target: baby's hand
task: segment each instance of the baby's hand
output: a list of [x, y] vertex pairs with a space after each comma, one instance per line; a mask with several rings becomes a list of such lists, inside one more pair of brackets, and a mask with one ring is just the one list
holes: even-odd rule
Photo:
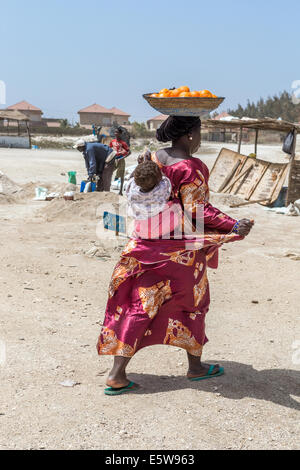
[[151, 160], [151, 153], [149, 149], [146, 149], [143, 154], [139, 155], [138, 160], [138, 164], [145, 162], [143, 161]]

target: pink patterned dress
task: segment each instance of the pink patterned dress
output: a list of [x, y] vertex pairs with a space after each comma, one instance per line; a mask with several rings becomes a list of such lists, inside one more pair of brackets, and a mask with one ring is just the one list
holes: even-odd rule
[[205, 332], [205, 316], [209, 309], [210, 297], [207, 273], [207, 267], [216, 268], [218, 263], [218, 249], [222, 244], [243, 239], [231, 231], [237, 221], [212, 206], [209, 202], [209, 192], [208, 185], [209, 171], [205, 164], [196, 158], [181, 161], [169, 166], [163, 166], [153, 153], [152, 158], [160, 167], [162, 171], [171, 181], [173, 198], [178, 199], [182, 205], [190, 207], [191, 218], [195, 217], [197, 205], [204, 205], [204, 232], [201, 249], [195, 249], [194, 245], [189, 249], [185, 239], [151, 239], [131, 238], [113, 272], [109, 288], [109, 296], [104, 321], [97, 344], [98, 354], [131, 357], [139, 350], [147, 346], [162, 344], [183, 348], [192, 355], [201, 357], [203, 346], [208, 341]]

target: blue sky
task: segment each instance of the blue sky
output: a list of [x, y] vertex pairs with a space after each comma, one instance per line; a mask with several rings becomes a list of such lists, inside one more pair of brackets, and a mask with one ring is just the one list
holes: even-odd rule
[[115, 1], [90, 0], [86, 2], [75, 0], [11, 0], [2, 3], [0, 11], [0, 79], [5, 81], [7, 88], [7, 106], [24, 99], [43, 109], [45, 117], [67, 117], [76, 121], [78, 110], [95, 102], [107, 107], [117, 106], [131, 114], [133, 119], [143, 121], [156, 114], [141, 97], [143, 93], [174, 86], [187, 85], [194, 89], [207, 88], [227, 99], [220, 111], [246, 102], [277, 93], [285, 89], [290, 91], [292, 82], [300, 78], [299, 46], [300, 42], [300, 0], [281, 1], [277, 0], [216, 0], [212, 1], [192, 0], [155, 0], [144, 2], [140, 0]]

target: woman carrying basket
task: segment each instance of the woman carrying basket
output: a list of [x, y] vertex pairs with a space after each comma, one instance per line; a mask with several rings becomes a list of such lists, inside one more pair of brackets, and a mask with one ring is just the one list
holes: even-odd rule
[[172, 186], [172, 198], [177, 199], [184, 210], [188, 210], [190, 218], [196, 226], [197, 207], [203, 206], [204, 233], [201, 238], [201, 248], [189, 243], [188, 236], [183, 235], [182, 239], [147, 239], [135, 237], [130, 240], [114, 270], [111, 280], [105, 318], [100, 334], [97, 346], [99, 355], [114, 355], [114, 363], [107, 380], [108, 387], [104, 393], [108, 395], [117, 395], [136, 390], [138, 386], [126, 377], [126, 366], [136, 352], [147, 346], [162, 344], [183, 348], [187, 354], [188, 365], [187, 376], [189, 380], [196, 381], [221, 376], [225, 370], [217, 364], [211, 365], [202, 363], [201, 359], [203, 347], [208, 340], [205, 334], [205, 317], [209, 309], [210, 297], [207, 275], [207, 267], [217, 268], [218, 249], [222, 244], [243, 239], [251, 230], [253, 222], [247, 219], [237, 221], [212, 206], [209, 202], [208, 178], [209, 174], [207, 167], [201, 160], [192, 156], [199, 148], [201, 141], [201, 122], [199, 118], [170, 116], [157, 131], [157, 139], [161, 142], [172, 142], [171, 147], [160, 150], [150, 157], [170, 181]]

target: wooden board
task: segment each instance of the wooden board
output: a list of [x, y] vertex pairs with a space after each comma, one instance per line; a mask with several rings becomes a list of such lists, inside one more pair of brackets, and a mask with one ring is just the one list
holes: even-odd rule
[[[288, 164], [281, 164], [271, 163], [262, 177], [254, 191], [251, 195], [250, 200], [255, 199], [263, 199], [271, 197], [271, 202], [275, 202], [279, 195], [281, 189], [285, 181], [287, 174], [288, 168]], [[264, 205], [268, 204], [266, 201]]]
[[234, 168], [239, 159], [241, 160], [241, 164], [236, 171], [232, 176], [238, 175], [243, 164], [247, 158], [247, 157], [236, 152], [223, 148], [215, 162], [210, 174], [209, 184], [211, 191], [218, 192], [220, 187], [224, 182], [227, 176]]
[[[244, 175], [231, 186], [229, 181], [226, 186], [226, 188], [222, 190], [228, 194], [238, 195], [248, 201], [267, 200], [261, 204], [266, 205], [275, 201], [279, 195], [281, 189], [286, 179], [288, 168], [288, 164], [274, 163], [258, 159], [245, 156], [227, 149], [222, 149], [211, 171], [209, 183], [211, 190], [217, 192], [226, 179], [228, 182], [228, 175], [232, 175], [231, 180], [233, 183], [239, 175]], [[240, 159], [240, 164], [233, 175], [232, 174], [236, 164]], [[269, 198], [270, 202], [267, 201]]]

